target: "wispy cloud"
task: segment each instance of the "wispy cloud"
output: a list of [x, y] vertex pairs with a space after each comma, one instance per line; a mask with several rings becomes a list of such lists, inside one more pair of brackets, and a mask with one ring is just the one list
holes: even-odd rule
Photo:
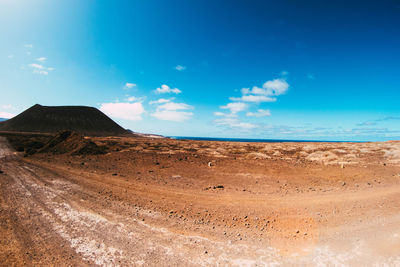
[[127, 90], [131, 89], [137, 86], [138, 85], [134, 83], [130, 83], [128, 82], [124, 85], [124, 89]]
[[175, 70], [182, 71], [186, 69], [186, 66], [178, 65], [174, 68], [177, 69]]
[[235, 114], [239, 112], [243, 111], [248, 108], [248, 105], [244, 103], [240, 102], [231, 102], [233, 103], [228, 103], [228, 104], [224, 106], [220, 106], [221, 109], [226, 109], [230, 110], [231, 114]]
[[46, 67], [42, 64], [32, 63], [28, 65], [33, 69], [33, 73], [44, 75], [48, 75], [49, 73], [50, 72], [55, 70], [55, 68], [51, 67]]
[[163, 104], [158, 107], [158, 109], [169, 110], [185, 110], [192, 109], [193, 107], [184, 103], [166, 102], [168, 103]]
[[251, 117], [263, 117], [270, 116], [271, 114], [270, 110], [266, 109], [267, 110], [262, 109], [258, 109], [257, 112], [248, 112], [247, 111], [246, 116]]
[[182, 91], [177, 88], [171, 88], [167, 85], [163, 84], [164, 85], [160, 85], [162, 86], [158, 88], [154, 91], [158, 94], [169, 93], [180, 94], [181, 92]]
[[256, 103], [267, 102], [276, 102], [277, 99], [273, 97], [269, 97], [264, 95], [244, 95], [240, 97], [230, 97], [229, 99], [232, 101], [237, 101], [252, 102]]
[[400, 120], [400, 117], [396, 116], [390, 116], [386, 117], [379, 119], [367, 121], [361, 123], [355, 124], [358, 126], [373, 126], [377, 125], [382, 122], [393, 121]]
[[168, 99], [167, 99], [162, 98], [154, 101], [150, 101], [149, 103], [150, 105], [157, 104], [161, 104], [169, 102], [173, 100], [174, 100], [174, 98]]
[[358, 126], [373, 126], [377, 125], [377, 122], [373, 121], [368, 121], [364, 122], [356, 124]]
[[161, 101], [164, 103], [157, 107], [155, 112], [151, 115], [156, 118], [160, 120], [172, 121], [179, 122], [185, 121], [189, 119], [193, 116], [193, 112], [182, 111], [184, 110], [188, 110], [193, 109], [193, 107], [187, 104], [183, 103], [177, 103], [170, 101], [166, 101], [168, 102]]
[[139, 102], [134, 102], [136, 103], [105, 103], [101, 104], [100, 109], [103, 112], [109, 116], [115, 118], [127, 120], [137, 121], [142, 119], [141, 115], [145, 112], [143, 105]]
[[29, 64], [29, 66], [35, 69], [44, 69], [44, 66], [39, 64], [33, 63], [31, 64]]
[[10, 119], [11, 118], [15, 116], [15, 114], [7, 112], [4, 112], [0, 111], [0, 118]]
[[32, 68], [33, 68], [33, 73], [35, 73], [43, 75], [48, 75], [49, 73], [45, 68], [44, 66], [39, 64], [33, 63], [28, 65]]
[[248, 130], [253, 129], [258, 127], [258, 125], [252, 123], [244, 122], [243, 122], [236, 118], [228, 117], [222, 117], [222, 118], [214, 120], [214, 123], [217, 125], [222, 126], [226, 126], [230, 128], [236, 128]]
[[[278, 96], [285, 94], [289, 90], [289, 85], [286, 79], [289, 74], [287, 71], [282, 71], [280, 75], [282, 77], [275, 79], [266, 81], [261, 87], [255, 86], [251, 88], [241, 88], [241, 97], [229, 97], [229, 100], [234, 101], [224, 106], [220, 106], [220, 109], [225, 109], [230, 111], [229, 113], [221, 112], [220, 111], [214, 112], [214, 115], [221, 118], [214, 120], [214, 124], [235, 128], [253, 129], [257, 128], [261, 129], [263, 124], [246, 122], [240, 120], [239, 113], [249, 109], [251, 106], [258, 105], [265, 102], [276, 102]], [[269, 109], [262, 109], [258, 108], [256, 112], [249, 111], [246, 113], [246, 117], [260, 118], [272, 115]]]
[[33, 48], [33, 44], [25, 44], [24, 47], [27, 48]]
[[5, 104], [7, 105], [2, 105], [1, 107], [2, 109], [11, 110], [15, 110], [16, 109], [13, 105], [9, 104]]
[[48, 59], [45, 57], [40, 57], [35, 59], [38, 60], [36, 61], [42, 62], [42, 63], [46, 61]]
[[158, 110], [152, 114], [152, 116], [160, 120], [172, 121], [177, 122], [182, 122], [191, 119], [194, 113], [190, 112], [173, 111], [167, 110]]
[[[230, 101], [239, 101], [259, 103], [266, 102], [274, 102], [278, 99], [275, 98], [280, 95], [285, 94], [289, 88], [289, 84], [287, 82], [285, 78], [280, 78], [268, 81], [267, 81], [261, 86], [263, 87], [253, 86], [250, 90], [250, 88], [241, 88], [242, 97], [230, 97]], [[284, 74], [287, 75], [287, 73]]]
[[125, 101], [132, 102], [142, 102], [144, 101], [146, 97], [138, 97], [126, 95], [128, 96], [125, 98]]

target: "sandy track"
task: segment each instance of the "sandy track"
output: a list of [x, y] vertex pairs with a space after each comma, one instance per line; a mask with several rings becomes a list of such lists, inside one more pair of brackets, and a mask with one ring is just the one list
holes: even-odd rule
[[[127, 180], [119, 177], [110, 177], [90, 171], [42, 161], [23, 160], [12, 153], [4, 139], [0, 139], [1, 168], [4, 172], [0, 177], [0, 205], [1, 236], [7, 237], [0, 242], [0, 254], [2, 265], [50, 265], [102, 265], [106, 266], [147, 265], [178, 265], [182, 266], [197, 265], [256, 265], [260, 266], [299, 265], [319, 266], [400, 264], [400, 219], [399, 210], [400, 188], [398, 184], [373, 189], [367, 188], [356, 191], [336, 191], [323, 193], [292, 194], [285, 197], [279, 195], [249, 195], [232, 191], [210, 193], [198, 190], [173, 188]], [[266, 234], [259, 234], [261, 225], [268, 224], [272, 225]], [[260, 222], [265, 214], [272, 221]]]

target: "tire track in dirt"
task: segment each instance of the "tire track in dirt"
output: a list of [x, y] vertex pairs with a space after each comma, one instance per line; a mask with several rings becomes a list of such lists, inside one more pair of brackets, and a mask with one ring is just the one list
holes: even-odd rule
[[[351, 228], [347, 227], [337, 228], [337, 233], [324, 234], [317, 243], [300, 249], [295, 253], [283, 255], [280, 251], [265, 244], [256, 243], [249, 241], [237, 242], [230, 240], [211, 239], [196, 234], [178, 233], [166, 227], [149, 223], [150, 219], [163, 221], [165, 215], [137, 206], [123, 198], [109, 198], [98, 191], [97, 183], [106, 188], [121, 187], [121, 184], [112, 184], [113, 180], [101, 181], [100, 175], [92, 181], [87, 178], [87, 173], [81, 176], [76, 172], [61, 172], [55, 168], [51, 170], [22, 160], [12, 154], [7, 145], [0, 141], [0, 155], [6, 155], [0, 160], [5, 173], [1, 176], [1, 209], [0, 218], [3, 225], [0, 229], [9, 238], [16, 241], [12, 251], [1, 255], [8, 256], [10, 252], [19, 254], [15, 259], [9, 258], [11, 264], [25, 263], [29, 265], [83, 265], [122, 266], [129, 265], [164, 266], [168, 265], [191, 266], [213, 266], [217, 265], [230, 266], [297, 266], [320, 266], [400, 264], [400, 259], [395, 250], [400, 244], [400, 235], [396, 236], [400, 218], [396, 217], [387, 217]], [[229, 194], [215, 198], [206, 194], [196, 197], [198, 202], [236, 205], [240, 207], [241, 201], [255, 205], [265, 205], [266, 198], [245, 197]], [[160, 187], [155, 187], [152, 194], [167, 197], [190, 199], [191, 195], [181, 190], [170, 192]], [[290, 201], [299, 202], [300, 206], [309, 206], [313, 196], [310, 195], [287, 200], [279, 205], [269, 202], [268, 205], [276, 205], [277, 209], [290, 205]], [[336, 201], [332, 194], [318, 204], [322, 207], [332, 202], [363, 201], [369, 199], [362, 195]], [[373, 195], [373, 200], [382, 196], [395, 197], [399, 188], [383, 189]], [[376, 252], [372, 251], [374, 240], [389, 245], [393, 251], [387, 250]], [[140, 194], [150, 192], [135, 187]], [[135, 189], [129, 189], [127, 193], [135, 194]], [[11, 221], [13, 232], [7, 231]], [[79, 178], [84, 181], [78, 183]], [[288, 221], [281, 224], [288, 225]]]

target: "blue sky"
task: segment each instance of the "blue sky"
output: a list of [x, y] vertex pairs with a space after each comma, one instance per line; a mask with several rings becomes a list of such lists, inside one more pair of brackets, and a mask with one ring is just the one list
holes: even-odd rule
[[400, 1], [144, 1], [100, 1], [2, 0], [0, 4], [0, 117], [10, 117], [37, 103], [44, 105], [87, 105], [99, 108], [123, 126], [134, 131], [167, 135], [318, 140], [383, 140], [400, 139], [400, 33]]

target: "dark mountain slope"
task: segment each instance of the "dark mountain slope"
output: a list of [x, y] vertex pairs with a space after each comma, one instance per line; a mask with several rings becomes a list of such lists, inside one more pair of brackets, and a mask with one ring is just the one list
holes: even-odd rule
[[115, 135], [125, 135], [130, 133], [99, 110], [93, 107], [81, 106], [43, 106], [36, 104], [13, 118], [3, 122], [0, 122], [0, 131], [23, 132], [31, 132], [52, 133], [64, 130], [70, 130], [75, 131], [84, 135], [100, 136]]

